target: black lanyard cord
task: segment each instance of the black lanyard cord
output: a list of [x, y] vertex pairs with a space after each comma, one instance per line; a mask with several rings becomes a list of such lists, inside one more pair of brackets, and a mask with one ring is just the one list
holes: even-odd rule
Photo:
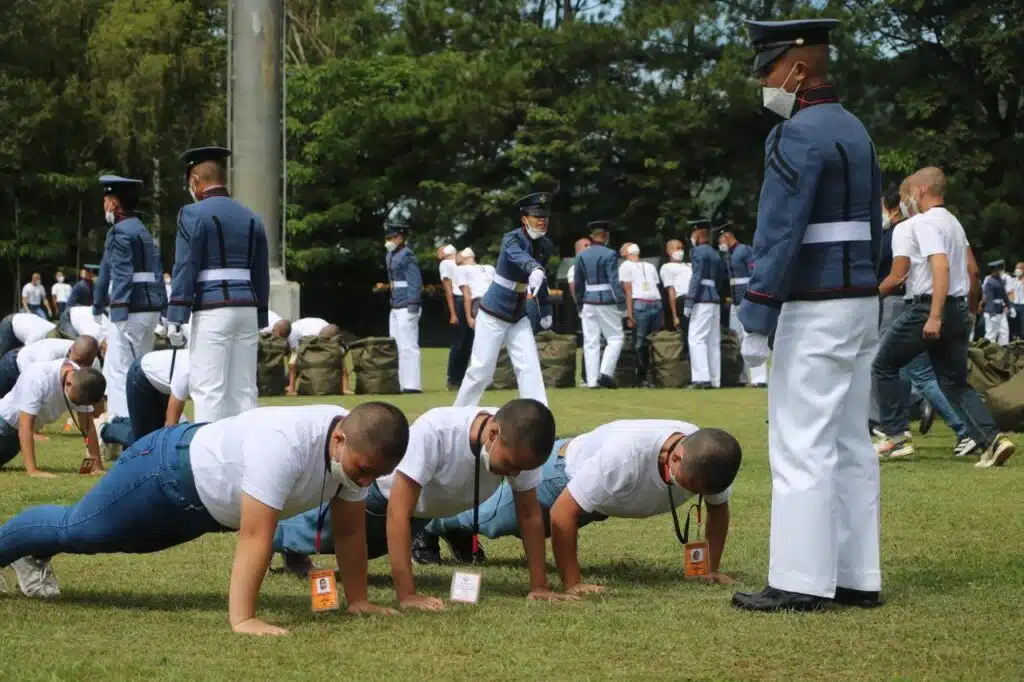
[[[330, 466], [330, 457], [329, 450], [332, 433], [337, 425], [342, 419], [339, 415], [331, 421], [327, 434], [324, 447], [324, 461], [325, 465], [320, 494], [320, 500], [317, 508], [318, 510], [315, 544], [316, 553], [320, 554], [322, 532], [329, 509], [324, 507], [324, 495], [326, 487], [326, 482]], [[333, 497], [337, 497], [341, 489], [340, 483]]]
[[[698, 526], [700, 523], [700, 508], [702, 504], [702, 495], [698, 495], [698, 500], [695, 504], [691, 504], [686, 513], [685, 522], [681, 530], [672, 489], [674, 484], [670, 481], [667, 484], [667, 492], [670, 505], [670, 509], [673, 520], [675, 534], [680, 543], [684, 545], [688, 544], [691, 513], [696, 507], [698, 518]], [[672, 454], [687, 437], [683, 436], [671, 445], [666, 456], [666, 473], [671, 476], [668, 470], [668, 464]]]
[[470, 442], [471, 451], [475, 458], [474, 485], [473, 522], [473, 561], [476, 562], [478, 551], [479, 517], [480, 495], [480, 462], [483, 445], [482, 440], [483, 433], [486, 427], [494, 417], [487, 415], [478, 429], [475, 438]]

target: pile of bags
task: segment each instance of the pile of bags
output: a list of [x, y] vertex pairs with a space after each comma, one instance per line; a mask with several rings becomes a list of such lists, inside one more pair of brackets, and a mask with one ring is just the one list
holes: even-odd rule
[[992, 415], [1000, 429], [1004, 431], [1024, 431], [1024, 341], [1016, 340], [1004, 347], [982, 339], [974, 342], [968, 351], [969, 364], [968, 371], [968, 380], [971, 386], [983, 396]]
[[[559, 334], [549, 330], [538, 332], [535, 336], [543, 381], [546, 388], [570, 388], [574, 386], [577, 360], [576, 337], [571, 334]], [[504, 346], [499, 354], [492, 383], [490, 388], [496, 390], [516, 390], [518, 386], [512, 363]]]

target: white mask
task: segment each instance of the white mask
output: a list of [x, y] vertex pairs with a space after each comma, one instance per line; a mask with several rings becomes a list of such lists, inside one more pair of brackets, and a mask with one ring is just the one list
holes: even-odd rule
[[59, 283], [63, 283], [64, 281], [64, 277], [62, 276], [58, 276], [57, 275], [56, 280]]
[[392, 252], [397, 248], [397, 244], [395, 242], [391, 241], [385, 241], [384, 244], [385, 248], [388, 252]]
[[882, 223], [883, 229], [889, 229], [892, 223], [891, 219], [887, 214], [883, 214]]
[[[333, 458], [330, 458], [330, 474], [339, 484], [342, 489], [348, 492], [354, 493], [360, 491], [362, 487], [347, 476], [341, 463]], [[343, 444], [341, 457], [344, 457], [345, 446]]]
[[789, 119], [796, 102], [796, 91], [791, 93], [785, 90], [785, 86], [795, 70], [795, 64], [780, 88], [762, 87], [763, 107], [785, 119]]
[[489, 453], [486, 445], [481, 443], [481, 451], [479, 457], [481, 465], [484, 471], [490, 473], [491, 469], [490, 468]]
[[105, 218], [106, 222], [110, 225], [114, 225], [115, 219], [115, 214], [111, 211], [105, 211]]
[[1014, 274], [1015, 277], [1019, 277], [1024, 276], [1024, 270], [1019, 269], [1015, 269]]
[[532, 228], [527, 227], [526, 231], [528, 235], [531, 240], [536, 240], [545, 235], [546, 232], [536, 230]]
[[722, 253], [726, 253], [730, 250], [727, 244], [721, 243], [723, 244], [719, 244], [718, 250]]
[[668, 469], [669, 478], [668, 485], [672, 487], [682, 488], [682, 485], [677, 481], [675, 476], [670, 465]]
[[672, 261], [678, 263], [683, 261], [684, 253], [681, 249], [676, 251], [672, 252], [670, 257]]
[[694, 247], [698, 246], [697, 245], [697, 240], [695, 237], [691, 237], [690, 240], [691, 245]]

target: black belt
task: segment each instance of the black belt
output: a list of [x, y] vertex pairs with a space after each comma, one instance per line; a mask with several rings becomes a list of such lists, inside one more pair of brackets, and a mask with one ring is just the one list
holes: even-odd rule
[[[933, 296], [929, 294], [925, 294], [911, 297], [910, 300], [913, 303], [932, 303]], [[947, 296], [946, 301], [949, 302], [951, 301], [960, 302], [966, 301], [966, 296]]]

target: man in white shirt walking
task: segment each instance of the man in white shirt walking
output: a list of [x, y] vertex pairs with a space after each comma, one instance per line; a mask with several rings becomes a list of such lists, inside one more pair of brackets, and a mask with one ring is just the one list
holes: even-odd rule
[[[624, 420], [608, 423], [580, 436], [556, 441], [542, 469], [543, 481], [538, 487], [538, 499], [547, 518], [557, 567], [562, 580], [563, 591], [577, 595], [604, 591], [600, 586], [583, 583], [577, 552], [577, 532], [585, 525], [610, 518], [645, 518], [667, 513], [701, 495], [707, 504], [708, 580], [722, 585], [735, 582], [719, 570], [729, 526], [729, 497], [743, 455], [739, 443], [728, 433], [718, 429], [701, 429], [687, 422], [668, 420]], [[511, 490], [505, 482], [480, 506], [480, 532], [491, 539], [520, 534]], [[472, 531], [471, 511], [432, 522], [427, 531], [438, 535]]]
[[72, 290], [72, 286], [66, 283], [64, 275], [62, 271], [57, 271], [55, 275], [55, 282], [51, 288], [51, 293], [53, 301], [53, 309], [58, 317], [63, 314], [67, 306], [67, 302]]
[[49, 560], [57, 554], [151, 553], [188, 542], [207, 533], [240, 530], [229, 586], [228, 606], [231, 629], [238, 634], [279, 635], [287, 631], [256, 618], [256, 601], [271, 558], [271, 541], [278, 521], [330, 502], [337, 560], [350, 614], [395, 613], [368, 602], [365, 509], [366, 488], [376, 477], [393, 471], [408, 443], [408, 424], [403, 414], [391, 405], [371, 401], [348, 411], [336, 405], [258, 408], [208, 424], [189, 424], [160, 429], [137, 441], [101, 481], [72, 506], [46, 505], [25, 510], [0, 527], [0, 566], [12, 565], [25, 596], [49, 598], [60, 594]]
[[619, 278], [623, 286], [627, 305], [627, 325], [632, 324], [634, 335], [634, 349], [637, 355], [636, 384], [648, 388], [648, 376], [649, 358], [647, 336], [660, 330], [663, 317], [659, 275], [654, 265], [640, 260], [640, 247], [632, 242], [625, 249], [625, 260], [619, 265]]
[[1018, 262], [1007, 284], [1007, 290], [1011, 300], [1013, 313], [1010, 328], [1011, 339], [1024, 338], [1024, 262]]
[[461, 263], [457, 268], [454, 277], [454, 282], [459, 291], [459, 299], [466, 324], [469, 330], [468, 345], [472, 348], [473, 334], [476, 324], [476, 319], [481, 301], [494, 279], [495, 271], [494, 266], [477, 264], [474, 250], [467, 248], [460, 253]]
[[984, 468], [1002, 465], [1014, 452], [1015, 444], [1000, 432], [978, 394], [968, 383], [967, 348], [969, 341], [971, 303], [977, 300], [977, 265], [960, 222], [943, 206], [947, 178], [940, 169], [929, 166], [905, 179], [900, 189], [902, 211], [910, 217], [898, 225], [893, 236], [893, 264], [890, 274], [879, 287], [882, 297], [886, 296], [905, 279], [910, 303], [883, 338], [873, 364], [873, 376], [878, 385], [882, 430], [888, 439], [876, 447], [882, 459], [907, 453], [910, 439], [904, 386], [899, 379], [899, 370], [922, 352], [928, 352], [943, 392], [964, 420], [971, 437], [984, 451], [975, 467]]
[[22, 298], [22, 307], [24, 312], [34, 314], [45, 320], [53, 316], [53, 312], [46, 294], [45, 288], [41, 283], [41, 275], [38, 273], [33, 273], [30, 282], [25, 284], [21, 292]]

